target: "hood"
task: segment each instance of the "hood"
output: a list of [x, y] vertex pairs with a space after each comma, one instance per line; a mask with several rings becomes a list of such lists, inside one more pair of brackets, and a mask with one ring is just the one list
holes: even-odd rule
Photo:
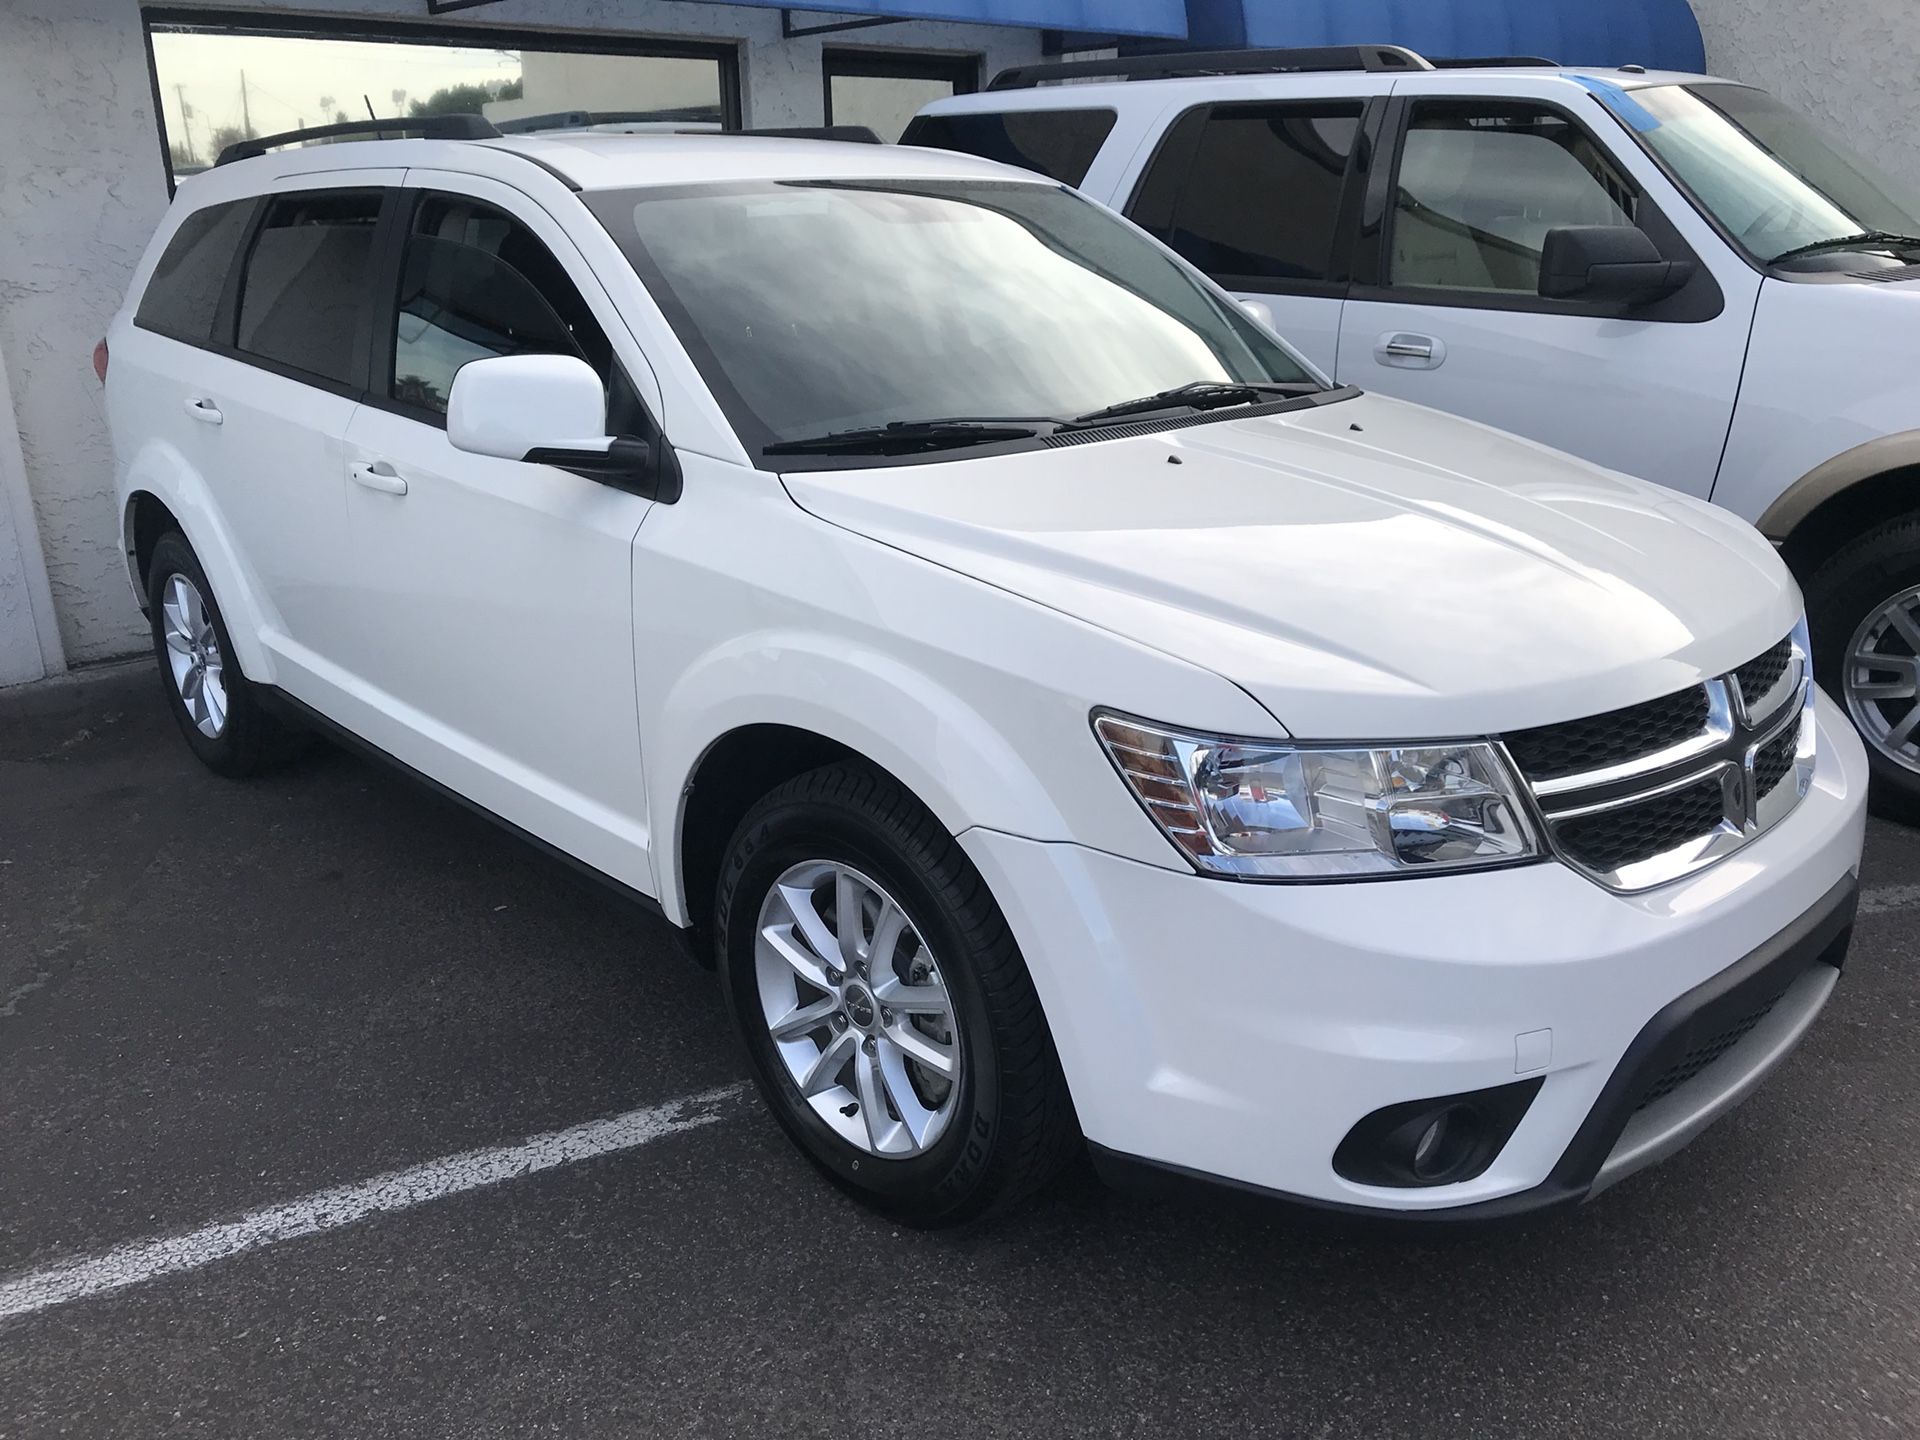
[[1469, 736], [1574, 718], [1657, 697], [1744, 662], [1782, 638], [1802, 605], [1785, 567], [1755, 530], [1723, 511], [1476, 424], [1383, 397], [1362, 396], [1286, 414], [1219, 421], [1131, 438], [970, 460], [784, 476], [794, 500], [817, 517], [1209, 669], [1247, 689], [1297, 739], [1406, 739]]

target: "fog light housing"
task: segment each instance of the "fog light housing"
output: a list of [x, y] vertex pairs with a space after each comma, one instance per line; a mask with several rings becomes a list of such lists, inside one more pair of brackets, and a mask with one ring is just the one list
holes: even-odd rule
[[1508, 1142], [1541, 1087], [1544, 1076], [1484, 1090], [1400, 1103], [1372, 1112], [1353, 1127], [1336, 1150], [1333, 1162], [1336, 1173], [1352, 1183], [1391, 1188], [1423, 1188], [1461, 1183], [1483, 1174]]

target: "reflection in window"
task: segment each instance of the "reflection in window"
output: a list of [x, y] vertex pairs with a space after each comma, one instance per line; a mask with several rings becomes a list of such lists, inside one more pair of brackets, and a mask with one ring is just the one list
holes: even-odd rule
[[1536, 294], [1546, 233], [1555, 228], [1577, 226], [1632, 226], [1636, 192], [1607, 157], [1576, 125], [1551, 111], [1524, 106], [1475, 107], [1434, 103], [1416, 106], [1404, 143], [1394, 207], [1390, 280], [1392, 284]]
[[391, 395], [401, 403], [444, 414], [456, 371], [471, 360], [502, 355], [563, 354], [583, 357], [605, 378], [611, 365], [608, 341], [574, 285], [545, 245], [515, 220], [483, 204], [454, 197], [431, 197], [420, 205], [408, 247], [399, 298]]
[[153, 21], [149, 27], [171, 172], [176, 179], [209, 168], [226, 146], [247, 138], [351, 120], [478, 112], [495, 123], [579, 109], [658, 119], [663, 126], [722, 124], [732, 119], [733, 58], [716, 50], [648, 45], [661, 53], [586, 53], [521, 45], [508, 49], [431, 39], [349, 38], [253, 33], [242, 24], [214, 27]]

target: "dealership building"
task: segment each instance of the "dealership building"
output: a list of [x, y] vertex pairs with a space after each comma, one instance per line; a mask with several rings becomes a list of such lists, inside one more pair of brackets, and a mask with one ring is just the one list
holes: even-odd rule
[[1920, 134], [1909, 106], [1920, 61], [1920, 13], [1911, 0], [1152, 0], [868, 0], [831, 12], [688, 0], [302, 0], [188, 6], [124, 0], [0, 0], [0, 617], [0, 686], [139, 650], [146, 635], [128, 585], [112, 493], [112, 457], [90, 357], [177, 182], [204, 168], [232, 140], [349, 119], [478, 110], [500, 123], [556, 111], [615, 113], [666, 129], [864, 125], [891, 139], [922, 103], [985, 85], [998, 70], [1055, 56], [1176, 49], [1390, 42], [1436, 57], [1535, 54], [1572, 64], [1699, 68], [1764, 86], [1841, 132], [1889, 169], [1920, 182]]

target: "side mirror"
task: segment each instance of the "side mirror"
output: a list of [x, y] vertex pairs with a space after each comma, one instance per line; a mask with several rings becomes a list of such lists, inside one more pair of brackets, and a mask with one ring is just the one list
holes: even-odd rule
[[556, 355], [495, 356], [470, 362], [458, 369], [448, 398], [447, 433], [450, 445], [466, 453], [551, 465], [628, 492], [669, 503], [679, 497], [681, 473], [671, 446], [606, 434], [606, 392], [600, 376], [579, 357]]
[[1550, 229], [1543, 244], [1538, 292], [1544, 298], [1618, 302], [1633, 305], [1650, 303], [1680, 290], [1694, 275], [1694, 262], [1666, 260], [1646, 233], [1634, 226], [1576, 226]]
[[533, 451], [578, 450], [604, 453], [612, 439], [606, 433], [605, 396], [602, 380], [586, 362], [574, 356], [525, 355], [492, 357], [469, 362], [457, 371], [447, 405], [448, 442], [464, 452], [522, 461]]
[[1238, 302], [1244, 313], [1270, 332], [1276, 332], [1276, 324], [1273, 311], [1267, 302], [1251, 299], [1243, 299]]

